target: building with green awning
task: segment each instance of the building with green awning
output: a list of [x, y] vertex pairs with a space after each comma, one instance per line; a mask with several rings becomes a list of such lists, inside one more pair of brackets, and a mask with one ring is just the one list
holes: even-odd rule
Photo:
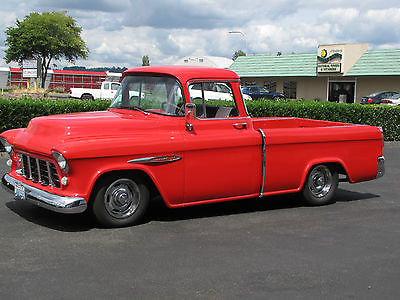
[[320, 45], [316, 53], [292, 54], [262, 55], [242, 56], [237, 58], [230, 68], [240, 76], [243, 85], [254, 84], [263, 86], [272, 91], [279, 92], [292, 99], [314, 99], [324, 101], [331, 101], [352, 103], [360, 102], [362, 97], [381, 91], [395, 91], [400, 92], [400, 49], [368, 50], [368, 44], [334, 44], [332, 45]]

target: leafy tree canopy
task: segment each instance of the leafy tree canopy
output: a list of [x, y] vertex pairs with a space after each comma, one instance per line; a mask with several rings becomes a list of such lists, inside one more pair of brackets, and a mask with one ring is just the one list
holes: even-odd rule
[[21, 21], [17, 19], [15, 27], [7, 27], [5, 32], [7, 36], [5, 44], [9, 47], [5, 51], [5, 59], [7, 63], [14, 61], [20, 63], [25, 59], [36, 59], [41, 61], [41, 70], [42, 86], [43, 88], [50, 64], [53, 59], [57, 60], [63, 58], [70, 62], [74, 62], [77, 58], [88, 58], [89, 50], [80, 35], [82, 30], [73, 18], [66, 15], [66, 11], [58, 12], [52, 12], [45, 12], [41, 14], [35, 12], [28, 15]]
[[232, 58], [234, 61], [240, 56], [246, 56], [246, 53], [241, 50], [237, 50], [237, 52], [236, 50]]

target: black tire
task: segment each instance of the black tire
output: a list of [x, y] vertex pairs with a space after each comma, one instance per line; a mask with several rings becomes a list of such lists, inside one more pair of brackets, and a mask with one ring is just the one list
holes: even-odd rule
[[138, 178], [133, 179], [126, 176], [119, 177], [115, 176], [112, 176], [104, 179], [100, 182], [93, 198], [92, 213], [97, 222], [102, 226], [107, 227], [123, 227], [137, 224], [141, 221], [145, 214], [149, 205], [150, 199], [149, 189], [142, 179]]
[[87, 101], [88, 100], [93, 100], [94, 99], [92, 95], [90, 94], [84, 94], [81, 96], [81, 100]]
[[304, 198], [306, 204], [313, 206], [317, 206], [330, 204], [335, 202], [334, 198], [338, 185], [339, 180], [338, 173], [334, 168], [328, 166], [323, 164], [320, 164], [312, 167], [308, 174], [302, 190], [302, 194]]

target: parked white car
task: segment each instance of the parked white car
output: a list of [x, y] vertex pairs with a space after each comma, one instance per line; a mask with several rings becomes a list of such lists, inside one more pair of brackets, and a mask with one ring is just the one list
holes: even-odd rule
[[70, 93], [70, 97], [75, 98], [79, 98], [83, 100], [104, 99], [113, 99], [120, 85], [121, 84], [117, 82], [113, 82], [105, 81], [104, 83], [103, 81], [100, 89], [77, 88], [71, 88]]
[[380, 104], [385, 105], [396, 106], [400, 105], [400, 99], [398, 95], [396, 96], [395, 96], [388, 98], [382, 99]]
[[[231, 88], [224, 83], [203, 83], [204, 87], [204, 95], [205, 99], [209, 101], [214, 100], [223, 100], [232, 101], [233, 97], [231, 90]], [[201, 84], [194, 84], [189, 86], [190, 97], [194, 99], [197, 98], [202, 98]], [[243, 95], [245, 100], [251, 100], [252, 98], [247, 95]]]

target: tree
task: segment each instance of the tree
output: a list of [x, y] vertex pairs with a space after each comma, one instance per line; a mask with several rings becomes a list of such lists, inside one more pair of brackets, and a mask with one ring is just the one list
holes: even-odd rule
[[238, 50], [237, 52], [236, 50], [232, 58], [234, 61], [240, 56], [246, 56], [246, 53], [241, 50]]
[[80, 35], [82, 30], [73, 18], [66, 15], [66, 11], [60, 12], [52, 12], [36, 13], [31, 13], [24, 18], [23, 21], [16, 20], [16, 27], [7, 27], [5, 32], [7, 36], [5, 44], [9, 47], [5, 51], [5, 59], [7, 63], [14, 61], [21, 64], [24, 59], [36, 59], [40, 61], [41, 65], [41, 70], [42, 88], [44, 88], [49, 67], [53, 59], [57, 60], [63, 57], [69, 62], [73, 62], [78, 58], [88, 58], [89, 50]]
[[150, 62], [149, 57], [148, 55], [144, 55], [142, 58], [142, 66], [150, 66]]

